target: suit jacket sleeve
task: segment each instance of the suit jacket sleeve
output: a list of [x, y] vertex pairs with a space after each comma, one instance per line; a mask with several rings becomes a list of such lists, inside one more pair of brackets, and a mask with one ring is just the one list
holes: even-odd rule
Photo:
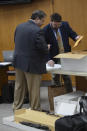
[[44, 54], [48, 54], [48, 47], [46, 42], [45, 39], [43, 30], [41, 30], [36, 34], [35, 45], [38, 51]]
[[66, 27], [65, 27], [68, 33], [68, 36], [75, 41], [76, 39], [75, 38], [77, 37], [77, 33], [74, 31], [72, 29], [68, 23], [67, 21], [66, 23]]

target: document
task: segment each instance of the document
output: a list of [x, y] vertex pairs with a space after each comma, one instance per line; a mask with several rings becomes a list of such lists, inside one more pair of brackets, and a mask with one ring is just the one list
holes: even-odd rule
[[83, 38], [83, 36], [80, 36], [80, 37], [75, 43], [73, 47], [73, 48], [77, 47], [79, 43]]
[[55, 70], [61, 68], [61, 65], [59, 64], [54, 64], [54, 66], [53, 67], [47, 64], [46, 65], [46, 70], [49, 71]]
[[11, 62], [0, 62], [0, 66], [6, 66], [12, 64]]

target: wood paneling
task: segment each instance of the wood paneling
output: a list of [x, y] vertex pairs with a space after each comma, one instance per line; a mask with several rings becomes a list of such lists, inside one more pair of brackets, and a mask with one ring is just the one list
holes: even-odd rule
[[[61, 14], [63, 21], [68, 21], [72, 28], [74, 30], [80, 35], [84, 35], [84, 37], [82, 41], [79, 46], [74, 49], [71, 50], [87, 50], [87, 0], [54, 0], [54, 12], [56, 12], [60, 14]], [[75, 78], [76, 77], [72, 76], [72, 83], [74, 87], [75, 85]], [[73, 47], [74, 42], [75, 41], [70, 40], [70, 43]]]
[[3, 60], [2, 53], [3, 50], [13, 50], [14, 48], [14, 32], [17, 25], [28, 20], [30, 17], [33, 11], [39, 9], [44, 10], [47, 14], [47, 18], [45, 24], [48, 23], [49, 19], [49, 15], [51, 14], [52, 10], [51, 4], [51, 0], [32, 0], [32, 3], [30, 4], [26, 4], [10, 5], [0, 5], [0, 61]]
[[[83, 38], [82, 43], [74, 50], [80, 50], [87, 49], [87, 43], [86, 45], [87, 37], [87, 12], [86, 14], [87, 10], [87, 0], [54, 0], [54, 12], [57, 12], [61, 14], [63, 19], [64, 20], [69, 22], [71, 26], [78, 34], [83, 35], [84, 35], [84, 40]], [[72, 45], [74, 42], [70, 41]]]
[[[2, 53], [3, 50], [13, 50], [14, 48], [14, 32], [17, 25], [28, 20], [29, 19], [31, 15], [34, 10], [39, 9], [44, 10], [47, 14], [47, 18], [45, 24], [49, 23], [49, 17], [51, 13], [56, 12], [60, 13], [62, 16], [63, 20], [68, 21], [74, 30], [79, 34], [84, 35], [81, 45], [74, 50], [80, 50], [87, 49], [87, 43], [86, 45], [87, 37], [87, 14], [86, 12], [87, 0], [52, 0], [32, 0], [32, 2], [31, 4], [15, 5], [0, 5], [0, 61], [2, 61], [3, 60]], [[71, 42], [71, 46], [74, 42], [71, 39], [70, 44]], [[74, 76], [73, 78], [73, 83], [75, 83]]]
[[[28, 20], [29, 19], [31, 15], [34, 10], [40, 9], [46, 12], [47, 14], [47, 16], [45, 24], [47, 24], [49, 21], [49, 17], [52, 12], [52, 6], [51, 2], [53, 1], [49, 0], [33, 0], [32, 3], [28, 4], [23, 4], [19, 5], [21, 4], [15, 5], [0, 5], [0, 61], [4, 60], [3, 59], [2, 52], [4, 50], [13, 50], [14, 48], [14, 32], [17, 25]], [[47, 79], [47, 80], [51, 79], [51, 76], [47, 74], [48, 75], [43, 75], [43, 80]], [[8, 79], [11, 80], [15, 78], [14, 76], [9, 76]]]
[[[35, 9], [40, 9], [44, 10], [47, 14], [48, 15], [45, 23], [46, 25], [49, 21], [49, 17], [50, 15], [54, 10], [54, 12], [58, 12], [62, 15], [63, 19], [64, 20], [68, 21], [74, 30], [79, 34], [85, 35], [84, 36], [84, 37], [81, 44], [80, 45], [76, 50], [83, 49], [87, 49], [86, 39], [87, 39], [86, 35], [87, 31], [87, 16], [86, 9], [87, 1], [85, 0], [74, 0], [76, 1], [70, 0], [54, 0], [54, 4], [53, 4], [52, 0], [42, 0], [44, 1], [38, 0], [33, 0], [31, 4], [15, 5], [0, 5], [0, 60], [2, 60], [2, 51], [5, 50], [13, 50], [14, 48], [14, 32], [17, 25], [23, 22], [28, 20], [30, 18], [32, 11], [37, 10]], [[75, 43], [71, 41], [71, 45], [73, 43]]]

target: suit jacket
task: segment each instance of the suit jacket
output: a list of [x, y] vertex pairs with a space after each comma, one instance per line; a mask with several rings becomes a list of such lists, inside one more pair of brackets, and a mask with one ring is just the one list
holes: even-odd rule
[[[46, 25], [43, 29], [45, 33], [45, 38], [47, 42], [47, 43], [51, 45], [49, 53], [49, 58], [47, 59], [52, 59], [56, 62], [56, 59], [53, 59], [54, 55], [55, 57], [58, 53], [59, 55], [59, 52], [58, 41], [57, 41], [52, 28], [50, 24]], [[68, 22], [62, 22], [62, 23], [59, 29], [60, 29], [62, 39], [64, 48], [64, 52], [70, 52], [71, 50], [71, 46], [69, 44], [69, 38], [72, 38], [75, 42], [76, 35], [77, 37], [76, 31], [75, 33], [69, 25]]]
[[21, 24], [17, 26], [15, 33], [14, 39], [15, 41], [15, 43], [14, 58], [13, 63], [14, 67], [20, 69], [25, 72], [28, 72], [36, 74], [41, 74], [46, 73], [46, 58], [48, 54], [48, 48], [44, 37], [43, 32], [40, 28], [40, 27], [35, 24], [32, 20], [28, 20], [30, 21]]

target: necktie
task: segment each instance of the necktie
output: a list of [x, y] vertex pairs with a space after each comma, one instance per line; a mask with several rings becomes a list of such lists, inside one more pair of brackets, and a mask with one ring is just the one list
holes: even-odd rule
[[62, 39], [59, 32], [57, 30], [57, 38], [59, 50], [59, 53], [64, 53], [64, 49]]

